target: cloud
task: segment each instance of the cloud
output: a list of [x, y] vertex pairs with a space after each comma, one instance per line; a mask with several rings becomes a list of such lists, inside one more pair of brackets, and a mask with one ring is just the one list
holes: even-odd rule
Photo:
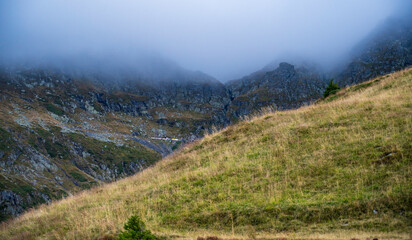
[[135, 0], [119, 0], [115, 1], [103, 0], [17, 0], [0, 2], [0, 48], [3, 58], [8, 59], [31, 61], [63, 57], [75, 59], [85, 55], [104, 58], [115, 55], [129, 59], [130, 55], [153, 53], [160, 54], [174, 60], [184, 67], [193, 70], [200, 70], [216, 77], [221, 80], [236, 78], [256, 70], [275, 59], [290, 56], [312, 59], [324, 65], [333, 65], [376, 26], [389, 16], [405, 10], [408, 1], [376, 0], [314, 0], [310, 1], [302, 0], [283, 1], [269, 0], [174, 0], [155, 0], [151, 1]]

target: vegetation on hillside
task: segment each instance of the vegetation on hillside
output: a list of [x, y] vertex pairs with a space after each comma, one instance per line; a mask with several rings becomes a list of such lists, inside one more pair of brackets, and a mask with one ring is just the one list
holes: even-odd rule
[[412, 70], [407, 70], [370, 81], [362, 88], [355, 86], [345, 89], [317, 104], [294, 110], [265, 114], [226, 128], [222, 131], [205, 136], [202, 140], [183, 148], [178, 152], [130, 178], [90, 190], [29, 212], [2, 227], [0, 231], [0, 239], [96, 239], [119, 234], [124, 223], [132, 215], [140, 216], [156, 234], [173, 234], [195, 236], [207, 231], [233, 236], [245, 236], [255, 231], [257, 235], [270, 234], [301, 234], [326, 233], [344, 231], [373, 232], [374, 236], [387, 233], [406, 238], [412, 230], [412, 89]]
[[125, 231], [121, 232], [118, 237], [117, 240], [156, 240], [157, 238], [156, 236], [152, 234], [150, 230], [147, 230], [143, 221], [137, 216], [132, 216], [125, 225], [124, 227]]
[[333, 82], [333, 80], [332, 78], [329, 84], [325, 90], [323, 94], [324, 99], [325, 98], [329, 96], [330, 95], [337, 93], [340, 89], [340, 88], [337, 84]]
[[[91, 187], [103, 182], [102, 176], [109, 178], [121, 178], [130, 175], [139, 170], [151, 165], [162, 157], [159, 154], [133, 141], [129, 140], [126, 145], [118, 146], [114, 143], [100, 141], [78, 133], [64, 133], [59, 127], [51, 126], [47, 130], [41, 127], [34, 127], [28, 130], [17, 125], [7, 124], [0, 120], [0, 168], [0, 192], [6, 191], [9, 196], [3, 197], [0, 201], [0, 211], [10, 206], [21, 206], [23, 210], [49, 201], [58, 199]], [[0, 212], [0, 220], [6, 220], [12, 216]], [[110, 167], [115, 173], [110, 177], [105, 170]], [[18, 194], [19, 198], [11, 198], [10, 194]]]

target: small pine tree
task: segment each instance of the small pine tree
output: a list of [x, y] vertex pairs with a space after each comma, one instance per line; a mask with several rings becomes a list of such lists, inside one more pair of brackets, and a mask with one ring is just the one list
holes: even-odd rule
[[340, 90], [340, 88], [337, 84], [332, 81], [335, 79], [331, 79], [331, 80], [323, 95], [325, 99], [328, 95], [334, 94]]
[[118, 237], [117, 240], [156, 240], [159, 239], [148, 230], [146, 230], [144, 222], [138, 217], [136, 216], [132, 216], [124, 226], [125, 231], [122, 231]]

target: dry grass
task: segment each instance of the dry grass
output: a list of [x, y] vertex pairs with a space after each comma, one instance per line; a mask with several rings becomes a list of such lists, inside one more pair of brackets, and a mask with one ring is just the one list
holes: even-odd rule
[[333, 101], [329, 100], [295, 110], [270, 113], [254, 117], [220, 131], [206, 136], [200, 141], [190, 145], [146, 170], [126, 179], [89, 190], [49, 205], [44, 205], [2, 226], [0, 232], [0, 239], [97, 239], [104, 236], [115, 236], [129, 217], [134, 214], [141, 216], [151, 230], [160, 235], [187, 238], [215, 235], [227, 238], [246, 238], [251, 231], [256, 231], [258, 238], [275, 238], [342, 239], [376, 237], [391, 239], [408, 239], [412, 230], [412, 145], [412, 70], [405, 70], [373, 81], [365, 87], [351, 87], [340, 92]]

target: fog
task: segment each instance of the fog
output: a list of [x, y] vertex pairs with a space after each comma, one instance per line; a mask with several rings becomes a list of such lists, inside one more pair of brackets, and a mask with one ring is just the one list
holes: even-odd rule
[[132, 58], [145, 59], [156, 56], [172, 60], [188, 70], [199, 70], [213, 76], [222, 81], [226, 81], [246, 75], [263, 67], [270, 62], [293, 58], [313, 61], [327, 68], [335, 67], [358, 42], [387, 18], [394, 15], [409, 14], [410, 6], [409, 1], [395, 0], [287, 0], [209, 0], [205, 1], [189, 0], [153, 0], [149, 1], [127, 0], [34, 0], [2, 0], [0, 4], [0, 44], [1, 58], [9, 62], [54, 62], [58, 59], [68, 59], [74, 62], [86, 62], [92, 59], [118, 65], [127, 64]]

